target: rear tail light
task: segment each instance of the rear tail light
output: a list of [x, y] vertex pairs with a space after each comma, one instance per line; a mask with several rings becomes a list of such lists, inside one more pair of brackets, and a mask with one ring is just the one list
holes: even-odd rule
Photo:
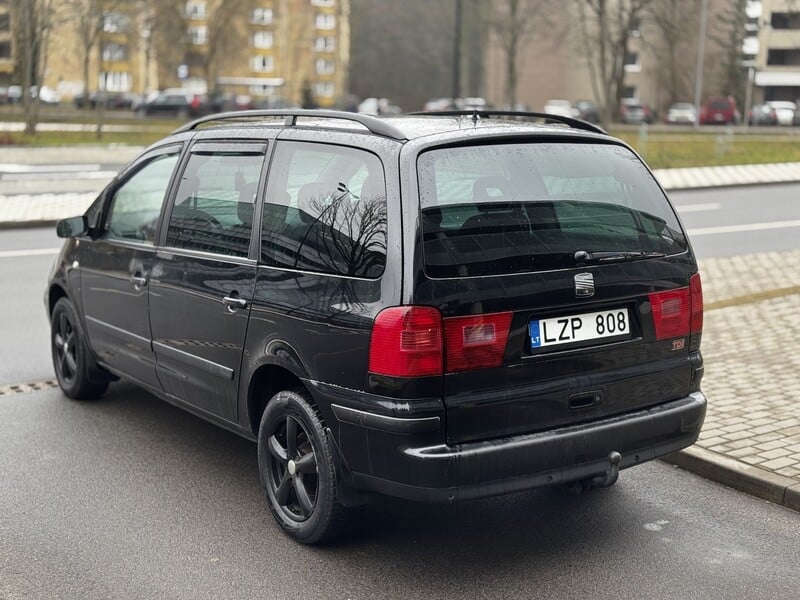
[[397, 377], [421, 377], [484, 368], [496, 367], [502, 364], [512, 316], [512, 312], [449, 318], [443, 320], [439, 311], [432, 307], [407, 306], [387, 308], [379, 313], [373, 325], [369, 356], [369, 373]]
[[439, 310], [429, 307], [407, 306], [388, 308], [379, 313], [373, 325], [369, 357], [369, 372], [375, 374], [398, 377], [417, 377], [441, 375], [443, 367], [442, 319]]
[[652, 310], [656, 339], [660, 340], [686, 336], [690, 334], [701, 332], [703, 321], [703, 305], [701, 280], [699, 273], [691, 276], [689, 287], [648, 294]]
[[496, 367], [502, 364], [512, 316], [511, 312], [451, 318], [444, 319], [445, 343], [445, 372], [455, 372], [475, 369]]

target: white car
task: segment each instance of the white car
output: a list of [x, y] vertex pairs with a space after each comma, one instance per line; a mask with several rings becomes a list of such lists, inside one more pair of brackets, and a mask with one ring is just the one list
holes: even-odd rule
[[777, 116], [778, 125], [792, 125], [794, 116], [798, 106], [793, 102], [789, 101], [769, 101], [764, 104], [774, 109]]
[[577, 117], [579, 113], [577, 109], [573, 107], [570, 101], [561, 99], [552, 99], [545, 103], [543, 112], [550, 114], [568, 117]]
[[674, 103], [669, 108], [666, 119], [666, 122], [672, 124], [692, 124], [696, 121], [697, 112], [695, 106], [690, 103]]

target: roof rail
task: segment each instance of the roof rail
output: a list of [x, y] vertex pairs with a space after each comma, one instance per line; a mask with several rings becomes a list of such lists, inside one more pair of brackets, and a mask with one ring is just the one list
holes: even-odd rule
[[496, 116], [501, 116], [535, 118], [542, 119], [546, 122], [554, 122], [564, 124], [574, 128], [601, 134], [608, 135], [604, 128], [580, 119], [558, 115], [546, 113], [523, 111], [486, 110], [478, 109], [466, 110], [451, 110], [407, 113], [407, 115], [420, 116], [464, 116], [471, 117], [475, 122], [480, 118], [486, 118]]
[[205, 124], [230, 120], [249, 120], [268, 117], [285, 117], [284, 126], [289, 127], [297, 126], [297, 118], [334, 119], [354, 122], [360, 124], [373, 134], [397, 140], [406, 140], [407, 136], [398, 129], [384, 120], [368, 115], [332, 110], [279, 109], [266, 109], [262, 110], [248, 110], [224, 112], [205, 116], [190, 122], [177, 129], [174, 133], [192, 131]]

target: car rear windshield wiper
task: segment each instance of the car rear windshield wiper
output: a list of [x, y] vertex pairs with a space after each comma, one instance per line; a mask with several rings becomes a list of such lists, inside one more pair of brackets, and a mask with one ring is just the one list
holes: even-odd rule
[[666, 253], [653, 251], [602, 251], [592, 252], [580, 250], [574, 253], [575, 263], [582, 264], [596, 262], [602, 263], [605, 262], [626, 261], [644, 258], [663, 257]]

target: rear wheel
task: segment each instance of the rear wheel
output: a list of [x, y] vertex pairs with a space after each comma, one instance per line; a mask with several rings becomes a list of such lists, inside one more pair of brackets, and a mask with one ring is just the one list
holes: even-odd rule
[[338, 503], [336, 493], [336, 475], [332, 446], [318, 413], [304, 390], [278, 392], [269, 402], [262, 417], [258, 437], [258, 457], [260, 476], [272, 514], [286, 533], [300, 542], [310, 544], [328, 540], [335, 536], [343, 519], [343, 507]]
[[61, 297], [56, 304], [51, 315], [51, 345], [54, 368], [59, 385], [67, 396], [74, 399], [94, 398], [105, 392], [109, 384], [108, 380], [103, 380], [102, 375], [91, 372], [92, 364], [90, 353], [85, 341], [85, 337], [76, 310], [69, 299]]

